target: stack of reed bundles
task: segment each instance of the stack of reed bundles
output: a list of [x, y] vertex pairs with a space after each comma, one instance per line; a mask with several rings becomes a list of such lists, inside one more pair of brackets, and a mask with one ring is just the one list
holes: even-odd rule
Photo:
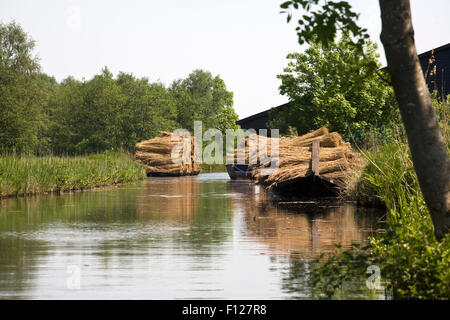
[[[263, 184], [269, 189], [275, 188], [285, 183], [314, 175], [311, 168], [311, 163], [312, 145], [313, 141], [318, 140], [320, 145], [319, 156], [319, 169], [318, 176], [337, 184], [343, 183], [345, 177], [358, 167], [363, 164], [357, 153], [353, 152], [352, 148], [348, 142], [344, 142], [341, 136], [336, 132], [329, 132], [327, 128], [323, 127], [304, 135], [293, 137], [282, 137], [278, 139], [279, 151], [279, 155], [276, 172], [270, 174], [261, 172], [261, 169], [266, 168], [270, 166], [270, 162], [261, 162], [255, 153], [249, 155], [250, 138], [246, 138], [246, 163], [250, 163], [249, 167], [252, 171], [253, 178], [259, 183]], [[263, 137], [262, 139], [267, 139], [267, 145], [268, 155], [271, 156], [271, 146], [275, 138], [267, 138]], [[257, 140], [260, 146], [261, 136], [251, 137]]]
[[171, 157], [172, 149], [183, 139], [172, 141], [172, 137], [173, 133], [163, 131], [161, 133], [161, 137], [157, 137], [152, 139], [143, 141], [136, 144], [135, 160], [143, 164], [146, 167], [148, 176], [175, 176], [196, 175], [200, 172], [200, 168], [198, 164], [194, 163], [194, 137], [191, 138], [191, 143], [190, 162], [183, 164], [177, 164], [173, 162]]

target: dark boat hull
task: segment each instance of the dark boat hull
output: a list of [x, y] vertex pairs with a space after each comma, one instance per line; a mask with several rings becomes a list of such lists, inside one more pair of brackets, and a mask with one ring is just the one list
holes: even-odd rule
[[234, 164], [232, 165], [226, 165], [227, 170], [228, 174], [232, 180], [239, 179], [251, 179], [251, 172], [248, 167], [248, 165], [238, 165]]

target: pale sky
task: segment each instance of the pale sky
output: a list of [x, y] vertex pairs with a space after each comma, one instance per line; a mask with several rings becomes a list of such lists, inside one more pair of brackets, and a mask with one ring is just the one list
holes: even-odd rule
[[[174, 79], [186, 77], [193, 69], [203, 69], [219, 75], [224, 79], [228, 89], [234, 92], [234, 108], [241, 118], [287, 102], [287, 98], [278, 93], [280, 82], [276, 77], [287, 64], [286, 55], [290, 52], [303, 51], [306, 46], [298, 46], [294, 23], [287, 24], [285, 16], [279, 13], [279, 5], [285, 0], [183, 0], [162, 1], [60, 0], [1, 0], [0, 5], [0, 22], [7, 23], [14, 19], [36, 42], [35, 52], [39, 57], [44, 72], [55, 77], [59, 81], [70, 75], [78, 79], [89, 79], [106, 65], [116, 76], [119, 71], [130, 72], [139, 77], [147, 77], [152, 81], [161, 81], [168, 86]], [[450, 42], [450, 0], [411, 0], [417, 50], [421, 53]], [[373, 41], [378, 43], [382, 61], [386, 61], [379, 37], [381, 27], [380, 14], [377, 0], [349, 0], [355, 10], [360, 13], [360, 25], [368, 29]]]

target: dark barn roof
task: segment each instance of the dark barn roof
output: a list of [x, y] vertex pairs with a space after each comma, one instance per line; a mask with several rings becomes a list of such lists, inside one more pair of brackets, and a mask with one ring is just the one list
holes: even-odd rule
[[236, 123], [243, 129], [248, 129], [252, 128], [257, 130], [262, 129], [267, 129], [267, 123], [270, 119], [269, 118], [269, 114], [270, 110], [275, 109], [278, 111], [282, 111], [286, 109], [290, 106], [290, 102], [289, 102], [282, 105], [270, 109], [239, 120]]
[[447, 44], [429, 51], [423, 53], [418, 56], [427, 83], [430, 90], [431, 91], [437, 90], [439, 98], [446, 97], [450, 94], [450, 43]]

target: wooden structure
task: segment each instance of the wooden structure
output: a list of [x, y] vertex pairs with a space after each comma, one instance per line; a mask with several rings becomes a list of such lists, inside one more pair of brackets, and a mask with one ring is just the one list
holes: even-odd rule
[[418, 55], [419, 61], [428, 87], [431, 92], [436, 90], [438, 98], [445, 100], [450, 93], [450, 43], [447, 44]]
[[243, 129], [253, 129], [257, 130], [262, 129], [268, 129], [267, 124], [271, 119], [269, 114], [271, 110], [275, 110], [277, 112], [281, 112], [289, 109], [291, 104], [289, 102], [282, 105], [269, 109], [239, 120], [236, 123]]

